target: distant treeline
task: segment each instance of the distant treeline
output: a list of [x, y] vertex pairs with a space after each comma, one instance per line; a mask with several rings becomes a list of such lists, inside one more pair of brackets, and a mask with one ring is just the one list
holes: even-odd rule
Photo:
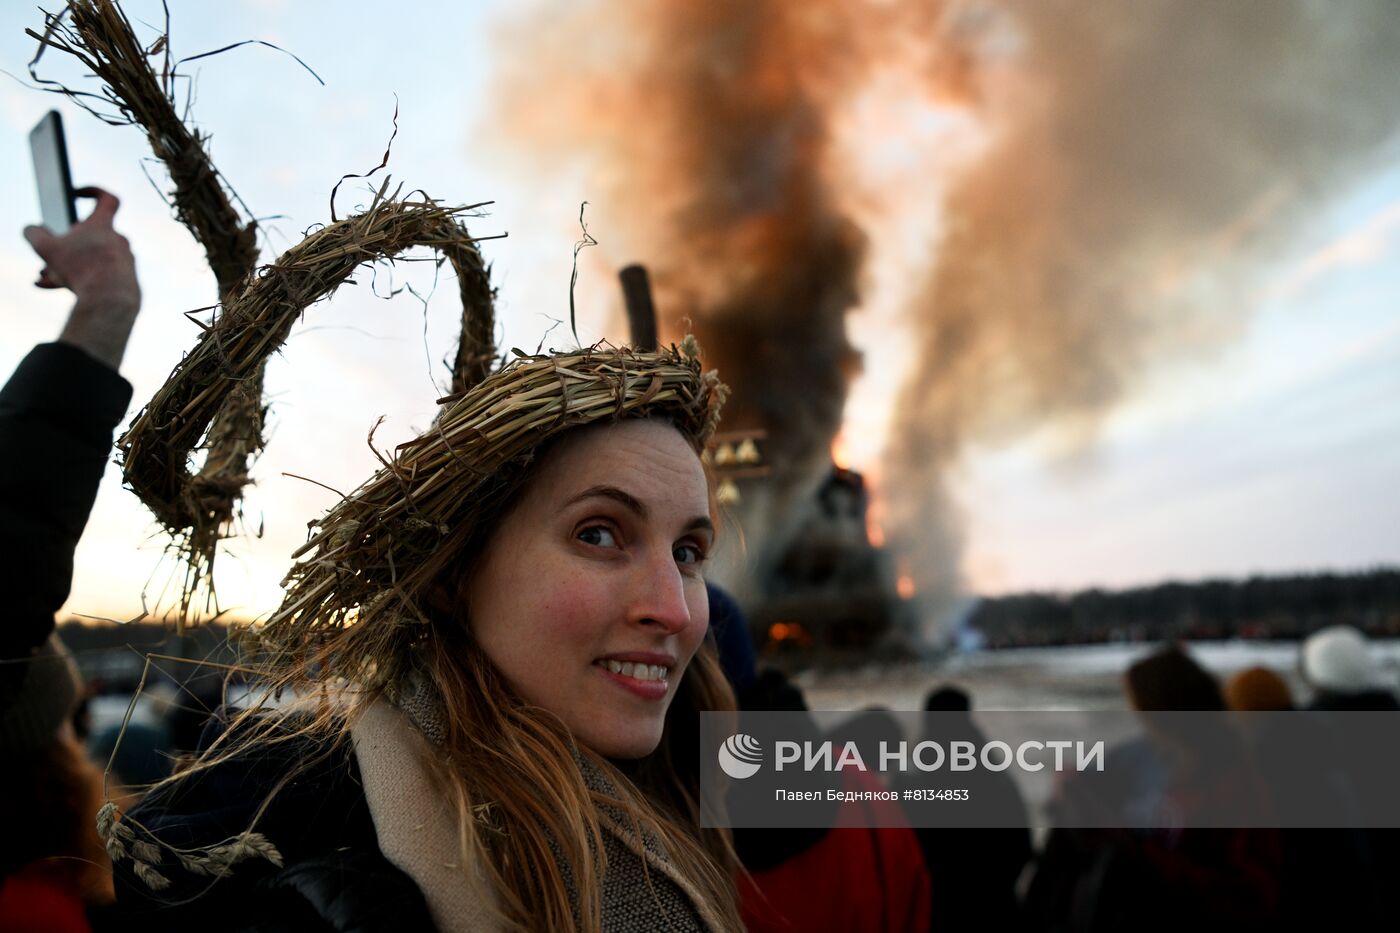
[[1069, 594], [1031, 593], [984, 599], [977, 604], [966, 624], [982, 633], [989, 648], [1127, 641], [1153, 641], [1171, 639], [1297, 639], [1330, 624], [1350, 624], [1374, 637], [1400, 637], [1400, 569], [1385, 568], [1353, 573], [1324, 573], [1188, 583], [1173, 582], [1119, 591], [1092, 589]]

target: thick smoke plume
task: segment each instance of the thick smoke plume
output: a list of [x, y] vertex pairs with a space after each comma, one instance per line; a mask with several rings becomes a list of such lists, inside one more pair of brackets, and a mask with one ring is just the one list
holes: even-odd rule
[[1253, 263], [1277, 251], [1328, 195], [1378, 161], [1400, 122], [1400, 18], [1389, 3], [1227, 3], [1163, 0], [1147, 3], [1044, 2], [1007, 5], [992, 29], [1004, 60], [987, 66], [982, 116], [992, 135], [988, 149], [956, 180], [944, 205], [947, 232], [909, 317], [918, 339], [916, 371], [899, 398], [885, 462], [894, 544], [907, 554], [921, 592], [946, 592], [956, 584], [958, 534], [942, 480], [969, 439], [1009, 436], [1046, 425], [1089, 438], [1097, 421], [1134, 386], [1134, 377], [1162, 356], [1199, 351], [1240, 330]]
[[959, 586], [959, 524], [944, 479], [968, 441], [1052, 426], [1084, 439], [1154, 359], [1216, 344], [1240, 328], [1250, 264], [1282, 245], [1311, 209], [1377, 160], [1400, 118], [1400, 20], [1386, 0], [1332, 4], [1281, 0], [1266, 5], [1185, 0], [1009, 3], [685, 0], [650, 4], [599, 2], [560, 18], [557, 6], [519, 21], [503, 41], [500, 130], [546, 165], [585, 158], [592, 166], [590, 199], [610, 206], [609, 236], [654, 272], [663, 339], [675, 339], [690, 322], [710, 358], [735, 390], [725, 427], [765, 427], [776, 477], [743, 506], [751, 564], [759, 570], [799, 517], [797, 507], [823, 469], [859, 359], [846, 336], [846, 315], [860, 303], [866, 252], [880, 249], [856, 223], [849, 164], [835, 149], [836, 127], [874, 76], [903, 68], [932, 103], [970, 112], [985, 143], [977, 156], [941, 184], [882, 199], [900, 211], [941, 214], [943, 235], [928, 246], [903, 333], [868, 335], [866, 347], [914, 344], [914, 368], [896, 405], [882, 476], [891, 543], [903, 553], [921, 595], [949, 593]]

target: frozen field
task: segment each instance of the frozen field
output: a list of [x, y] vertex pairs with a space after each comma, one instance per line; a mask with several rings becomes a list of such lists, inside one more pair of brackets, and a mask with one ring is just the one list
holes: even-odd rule
[[[1119, 678], [1129, 664], [1156, 649], [1155, 643], [999, 650], [955, 654], [940, 663], [874, 668], [836, 674], [803, 673], [796, 678], [812, 709], [852, 710], [878, 704], [896, 710], [921, 710], [924, 696], [931, 687], [950, 683], [969, 691], [976, 709], [1019, 710], [1119, 709], [1125, 707]], [[1244, 668], [1258, 665], [1272, 668], [1287, 679], [1296, 699], [1305, 703], [1309, 695], [1298, 673], [1298, 642], [1227, 641], [1194, 643], [1188, 650], [1222, 680]], [[1393, 686], [1400, 681], [1400, 639], [1372, 642], [1373, 651]]]

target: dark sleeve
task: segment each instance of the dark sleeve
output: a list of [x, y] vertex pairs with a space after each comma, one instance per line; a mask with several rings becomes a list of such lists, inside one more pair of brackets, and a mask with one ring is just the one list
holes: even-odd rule
[[[193, 772], [154, 789], [128, 814], [138, 839], [156, 844], [164, 855], [156, 866], [171, 886], [155, 892], [136, 876], [131, 858], [119, 859], [113, 867], [117, 900], [126, 916], [146, 929], [181, 929], [212, 933], [224, 930], [338, 929], [392, 929], [394, 925], [377, 926], [375, 904], [395, 905], [400, 917], [426, 917], [426, 905], [413, 882], [382, 855], [350, 742], [326, 743], [300, 736], [246, 745], [236, 733], [225, 740], [243, 750], [207, 769]], [[281, 867], [259, 857], [238, 863], [229, 877], [217, 880], [187, 872], [168, 855], [171, 847], [188, 851], [222, 843], [250, 828], [265, 835], [279, 850]], [[210, 722], [200, 746], [205, 752], [230, 726], [223, 710]], [[315, 916], [320, 921], [301, 923], [299, 918]]]
[[260, 881], [252, 893], [258, 904], [246, 933], [371, 933], [375, 931], [431, 930], [434, 926], [424, 897], [413, 880], [387, 860], [378, 850], [335, 850], [317, 858], [304, 860]]
[[25, 357], [0, 393], [0, 523], [6, 542], [0, 565], [0, 592], [6, 593], [6, 618], [0, 628], [0, 658], [24, 657], [52, 633], [55, 614], [69, 595], [74, 551], [90, 513], [111, 448], [113, 430], [125, 412], [132, 393], [131, 385], [112, 369], [71, 344], [39, 344]]

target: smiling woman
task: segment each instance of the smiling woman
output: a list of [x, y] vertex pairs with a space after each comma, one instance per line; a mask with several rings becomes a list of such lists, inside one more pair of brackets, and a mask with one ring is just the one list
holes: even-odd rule
[[290, 575], [285, 605], [262, 633], [267, 687], [301, 695], [288, 711], [247, 710], [213, 740], [196, 764], [157, 789], [127, 816], [105, 810], [101, 825], [116, 856], [120, 900], [179, 913], [182, 924], [233, 916], [308, 916], [363, 928], [433, 925], [440, 929], [739, 930], [734, 888], [737, 861], [727, 832], [699, 827], [698, 714], [735, 707], [707, 636], [709, 609], [702, 569], [715, 537], [710, 482], [699, 455], [715, 425], [724, 390], [712, 373], [702, 376], [692, 341], [663, 354], [603, 349], [517, 360], [445, 404], [435, 426], [326, 517]]
[[658, 422], [634, 421], [582, 430], [561, 440], [512, 512], [503, 520], [478, 567], [468, 568], [461, 607], [469, 606], [476, 640], [522, 699], [556, 713], [580, 742], [607, 757], [633, 759], [652, 753], [661, 739], [667, 708], [708, 626], [708, 601], [700, 569], [713, 538], [706, 476], [694, 452], [674, 426]]

